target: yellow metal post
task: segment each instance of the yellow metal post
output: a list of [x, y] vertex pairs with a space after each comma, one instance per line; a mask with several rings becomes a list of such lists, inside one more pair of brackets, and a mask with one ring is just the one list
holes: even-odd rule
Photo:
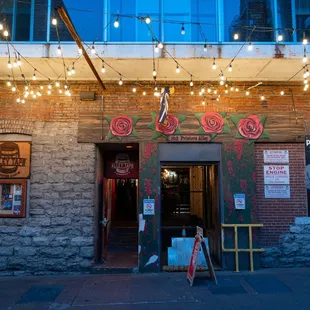
[[253, 256], [253, 250], [252, 235], [252, 228], [253, 227], [249, 226], [249, 247], [250, 263], [250, 271], [252, 272], [254, 271]]
[[234, 227], [235, 246], [235, 267], [236, 265], [235, 271], [238, 272], [239, 272], [239, 260], [238, 243], [238, 228], [236, 224]]

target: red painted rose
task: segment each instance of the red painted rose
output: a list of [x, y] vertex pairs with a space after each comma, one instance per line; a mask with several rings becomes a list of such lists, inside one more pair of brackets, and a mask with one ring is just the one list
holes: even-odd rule
[[239, 132], [244, 138], [249, 139], [258, 139], [261, 135], [262, 134], [264, 129], [262, 124], [260, 120], [257, 116], [253, 115], [239, 121], [238, 130]]
[[164, 123], [160, 124], [161, 123], [158, 123], [159, 116], [156, 117], [156, 131], [160, 132], [166, 135], [169, 135], [174, 134], [179, 125], [179, 121], [178, 118], [170, 114], [168, 114], [166, 119]]
[[201, 124], [203, 128], [206, 133], [221, 133], [223, 129], [225, 124], [223, 118], [219, 113], [213, 112], [206, 112], [201, 118]]
[[110, 123], [110, 129], [113, 135], [122, 137], [127, 136], [129, 136], [132, 132], [133, 128], [133, 124], [132, 119], [126, 116], [119, 116], [114, 118], [113, 118]]

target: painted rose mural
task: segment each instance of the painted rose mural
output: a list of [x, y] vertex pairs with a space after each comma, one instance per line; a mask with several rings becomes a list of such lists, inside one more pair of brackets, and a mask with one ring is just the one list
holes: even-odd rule
[[177, 134], [181, 134], [180, 128], [179, 127], [182, 122], [186, 119], [186, 115], [173, 115], [169, 113], [168, 112], [167, 117], [164, 122], [160, 124], [158, 121], [159, 117], [158, 113], [154, 112], [152, 114], [152, 122], [146, 127], [153, 130], [154, 131], [152, 135], [151, 139], [157, 139], [157, 138], [162, 136], [166, 138], [169, 135]]
[[201, 113], [195, 114], [195, 116], [199, 122], [201, 126], [198, 130], [197, 134], [211, 134], [213, 139], [216, 135], [221, 134], [229, 134], [231, 131], [228, 124], [228, 121], [225, 119], [226, 113], [222, 112], [216, 113], [218, 112], [207, 112], [205, 113]]
[[109, 124], [108, 140], [110, 140], [114, 137], [116, 137], [121, 140], [124, 137], [130, 137], [128, 136], [138, 137], [138, 135], [135, 129], [135, 124], [139, 121], [140, 117], [132, 117], [126, 116], [122, 115], [124, 116], [120, 116], [112, 117], [114, 116], [106, 117], [105, 118]]
[[243, 115], [233, 115], [229, 117], [235, 125], [237, 129], [237, 134], [236, 132], [235, 138], [240, 139], [252, 140], [253, 142], [258, 139], [261, 138], [270, 138], [269, 134], [268, 133], [264, 128], [267, 117], [266, 116], [262, 116], [250, 115], [251, 116]]

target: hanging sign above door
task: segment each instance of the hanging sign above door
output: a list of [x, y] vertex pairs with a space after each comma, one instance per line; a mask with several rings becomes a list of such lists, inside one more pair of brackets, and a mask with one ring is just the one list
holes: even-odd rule
[[105, 166], [104, 172], [105, 178], [112, 179], [126, 178], [137, 179], [139, 175], [139, 170], [138, 155], [134, 152], [108, 152], [104, 154]]

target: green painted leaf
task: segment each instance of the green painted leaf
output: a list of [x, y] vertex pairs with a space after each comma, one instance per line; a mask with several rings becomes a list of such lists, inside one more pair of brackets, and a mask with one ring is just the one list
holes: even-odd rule
[[133, 125], [134, 127], [141, 118], [136, 116], [135, 116], [131, 117], [131, 118], [133, 122]]
[[228, 112], [218, 112], [218, 114], [220, 114], [224, 119], [226, 117], [227, 113]]
[[206, 113], [198, 113], [196, 114], [195, 115], [195, 116], [201, 125], [201, 117]]
[[238, 132], [240, 131], [237, 131], [235, 137], [237, 139], [244, 139], [244, 137]]
[[107, 140], [111, 140], [114, 136], [110, 130], [108, 133]]
[[106, 119], [108, 122], [110, 126], [111, 119], [112, 120], [115, 116], [105, 116], [104, 119]]
[[263, 126], [265, 126], [265, 122], [267, 118], [266, 116], [259, 116], [259, 118]]
[[197, 132], [197, 134], [203, 135], [201, 134], [207, 134], [202, 127], [200, 127]]
[[181, 132], [179, 128], [177, 128], [174, 133], [174, 134], [179, 135], [177, 134], [181, 134]]
[[227, 121], [225, 119], [225, 124], [221, 133], [219, 134], [230, 134], [231, 132], [231, 130]]
[[239, 122], [242, 119], [247, 117], [248, 116], [243, 114], [240, 114], [236, 115], [232, 115], [229, 117], [230, 119], [234, 124], [236, 128], [238, 128]]
[[265, 130], [264, 130], [262, 134], [259, 138], [262, 139], [269, 139], [270, 137], [269, 133]]
[[129, 136], [135, 137], [139, 137], [138, 133], [134, 127], [130, 135]]
[[186, 120], [187, 116], [185, 115], [176, 115], [176, 116], [179, 120], [179, 122], [180, 124]]
[[117, 136], [118, 140], [120, 140], [121, 141], [123, 137]]
[[211, 134], [211, 140], [213, 140], [217, 135], [218, 134], [213, 134], [215, 133]]
[[162, 133], [155, 131], [154, 131], [151, 138], [153, 141], [153, 139], [157, 139], [159, 137], [163, 135]]
[[155, 122], [156, 120], [156, 118], [158, 114], [157, 112], [153, 112], [151, 113], [152, 119], [152, 121]]
[[154, 130], [156, 129], [154, 120], [153, 122], [147, 125], [147, 128]]

